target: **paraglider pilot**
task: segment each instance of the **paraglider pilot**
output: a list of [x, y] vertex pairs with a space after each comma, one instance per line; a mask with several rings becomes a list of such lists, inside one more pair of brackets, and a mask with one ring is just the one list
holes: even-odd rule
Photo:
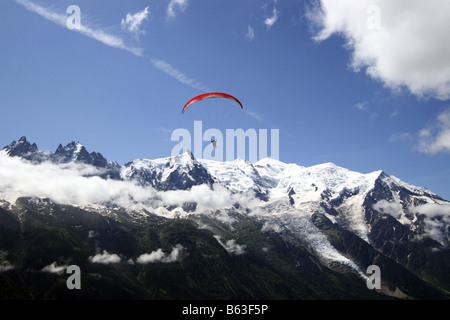
[[211, 139], [211, 143], [212, 143], [214, 150], [216, 147], [216, 140], [213, 136]]

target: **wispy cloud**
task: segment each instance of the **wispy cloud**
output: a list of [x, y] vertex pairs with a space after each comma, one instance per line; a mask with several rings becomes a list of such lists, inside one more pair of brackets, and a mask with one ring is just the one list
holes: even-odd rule
[[264, 118], [257, 113], [255, 113], [257, 112], [247, 111], [245, 112], [256, 120], [260, 122], [264, 121]]
[[394, 110], [394, 111], [390, 113], [389, 118], [389, 119], [393, 119], [398, 116], [399, 112], [398, 110]]
[[209, 90], [206, 86], [192, 78], [188, 77], [187, 75], [171, 66], [170, 64], [162, 60], [156, 59], [152, 59], [151, 61], [154, 67], [155, 67], [161, 71], [172, 77], [180, 82], [189, 86], [196, 89], [203, 91], [209, 91]]
[[360, 102], [355, 105], [353, 106], [357, 109], [361, 111], [366, 110], [367, 110], [367, 102]]
[[419, 133], [419, 139], [417, 149], [421, 152], [431, 154], [435, 154], [443, 152], [450, 152], [450, 107], [448, 109], [440, 113], [437, 117], [436, 121], [432, 124], [422, 129]]
[[149, 8], [150, 7], [146, 7], [146, 8], [134, 14], [127, 13], [125, 19], [122, 19], [121, 24], [122, 29], [129, 32], [137, 34], [143, 34], [146, 32], [143, 30], [141, 30], [144, 21], [148, 19], [150, 13]]
[[59, 25], [64, 26], [66, 25], [66, 23], [68, 16], [54, 12], [48, 9], [38, 5], [30, 1], [26, 0], [15, 0], [17, 3], [23, 5], [26, 9], [35, 13]]
[[392, 134], [389, 138], [389, 142], [414, 142], [414, 150], [422, 153], [429, 154], [450, 153], [450, 108], [447, 109], [438, 114], [435, 120], [431, 122], [426, 126], [416, 133], [404, 132], [399, 132]]
[[166, 127], [162, 126], [160, 126], [156, 127], [150, 128], [151, 130], [162, 133], [172, 133], [174, 129], [170, 129]]
[[279, 17], [279, 13], [277, 9], [274, 7], [272, 12], [272, 16], [267, 18], [266, 18], [264, 22], [268, 29], [270, 29], [277, 21]]
[[187, 0], [171, 0], [167, 8], [167, 17], [168, 19], [172, 19], [176, 17], [176, 14], [175, 7], [182, 11], [185, 11], [188, 5]]
[[255, 37], [255, 33], [253, 27], [252, 28], [249, 24], [247, 32], [245, 36], [248, 40], [253, 41]]
[[[84, 20], [82, 14], [80, 14], [81, 20], [79, 24], [74, 28], [66, 28], [69, 30], [78, 32], [88, 37], [96, 40], [108, 46], [128, 51], [137, 56], [142, 57], [144, 49], [130, 46], [125, 43], [124, 39], [119, 36], [106, 32], [98, 28], [89, 27]], [[70, 16], [66, 13], [58, 13], [50, 8], [39, 5], [29, 0], [13, 0], [23, 6], [28, 10], [62, 27], [67, 27], [67, 22]], [[151, 62], [153, 66], [182, 83], [194, 88], [205, 92], [210, 90], [206, 86], [173, 67], [168, 63], [159, 59], [152, 59]], [[142, 30], [143, 22], [149, 17], [150, 13], [149, 7], [148, 7], [134, 14], [128, 13], [124, 19], [122, 19], [121, 24], [122, 29], [130, 33], [139, 34], [146, 33]], [[175, 8], [184, 11], [187, 6], [187, 0], [173, 0], [168, 4], [167, 15], [172, 18], [175, 17]]]
[[[80, 33], [88, 37], [98, 41], [108, 46], [128, 51], [132, 53], [137, 56], [141, 56], [143, 52], [142, 48], [137, 48], [126, 45], [122, 38], [112, 34], [106, 32], [100, 29], [95, 29], [87, 25], [82, 23], [84, 19], [80, 19], [82, 20], [80, 24], [77, 28], [69, 29], [67, 30], [75, 31]], [[39, 5], [31, 1], [27, 0], [14, 0], [19, 4], [23, 6], [28, 10], [39, 15], [44, 18], [60, 26], [65, 27], [69, 16], [65, 14], [55, 12], [50, 9]]]
[[389, 142], [402, 142], [409, 141], [413, 140], [413, 135], [409, 132], [399, 132], [392, 134], [389, 138]]

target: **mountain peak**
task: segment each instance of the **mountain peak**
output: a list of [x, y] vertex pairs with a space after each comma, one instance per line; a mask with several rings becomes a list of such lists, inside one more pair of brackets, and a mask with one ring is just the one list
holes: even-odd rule
[[80, 151], [82, 147], [83, 148], [84, 148], [83, 144], [82, 144], [79, 142], [75, 143], [75, 141], [73, 141], [64, 146], [63, 148], [62, 144], [59, 144], [57, 149], [56, 149], [55, 153], [61, 153], [65, 151]]
[[190, 159], [191, 161], [195, 161], [196, 159], [193, 154], [190, 150], [187, 150], [187, 151], [183, 153], [176, 156], [174, 157], [177, 157], [188, 160]]
[[90, 156], [84, 146], [79, 142], [75, 143], [74, 140], [63, 147], [60, 143], [54, 154], [60, 162], [65, 162], [78, 161], [86, 163], [90, 162]]
[[64, 146], [60, 143], [55, 151], [56, 152], [46, 152], [39, 150], [35, 143], [31, 144], [24, 135], [17, 141], [13, 141], [2, 149], [7, 155], [19, 157], [39, 163], [43, 161], [49, 161], [58, 163], [79, 162], [93, 165], [99, 167], [108, 167], [108, 162], [99, 152], [88, 152], [82, 143], [73, 141]]
[[35, 143], [31, 144], [28, 142], [25, 136], [22, 136], [17, 142], [15, 141], [12, 142], [8, 145], [3, 148], [4, 151], [10, 156], [17, 156], [27, 158], [34, 153], [38, 151], [38, 147]]

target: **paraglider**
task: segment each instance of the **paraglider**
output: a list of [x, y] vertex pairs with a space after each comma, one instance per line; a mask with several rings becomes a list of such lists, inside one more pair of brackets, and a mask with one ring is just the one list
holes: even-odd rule
[[213, 92], [209, 93], [201, 94], [199, 95], [194, 97], [188, 101], [185, 105], [182, 110], [183, 114], [189, 106], [197, 102], [205, 99], [216, 98], [223, 98], [230, 99], [235, 101], [240, 105], [241, 109], [243, 109], [243, 105], [242, 104], [238, 99], [231, 95], [225, 93], [217, 92]]
[[[198, 95], [188, 100], [182, 109], [182, 117], [186, 117], [193, 120], [193, 130], [189, 130], [184, 128], [178, 128], [172, 133], [171, 141], [179, 141], [172, 149], [171, 155], [175, 156], [188, 150], [192, 150], [194, 157], [219, 161], [231, 161], [235, 159], [235, 155], [239, 158], [255, 162], [259, 159], [268, 157], [269, 144], [271, 153], [270, 158], [278, 159], [279, 153], [279, 129], [270, 129], [270, 145], [268, 141], [267, 129], [259, 129], [249, 128], [245, 131], [241, 128], [232, 129], [246, 120], [242, 115], [243, 104], [235, 97], [225, 93], [217, 92], [211, 92]], [[200, 101], [212, 98], [224, 98], [213, 102], [201, 103]], [[208, 144], [204, 147], [205, 142]]]
[[[239, 105], [241, 109], [243, 109], [243, 105], [242, 104], [238, 99], [231, 95], [226, 93], [218, 92], [209, 92], [211, 93], [206, 93], [198, 95], [190, 99], [184, 106], [182, 110], [183, 115], [187, 109], [193, 104], [199, 101], [212, 98], [222, 98], [229, 99], [234, 101]], [[216, 145], [217, 141], [215, 138], [211, 137], [211, 143], [214, 149], [216, 149]]]

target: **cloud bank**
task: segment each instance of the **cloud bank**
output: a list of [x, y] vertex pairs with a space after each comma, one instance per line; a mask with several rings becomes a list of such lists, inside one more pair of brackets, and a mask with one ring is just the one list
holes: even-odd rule
[[450, 20], [450, 2], [446, 0], [431, 0], [427, 1], [419, 0], [320, 0], [319, 5], [314, 6], [307, 15], [317, 29], [314, 39], [318, 41], [323, 41], [335, 34], [340, 35], [345, 38], [347, 47], [352, 53], [350, 64], [354, 71], [358, 71], [364, 69], [369, 76], [382, 82], [385, 86], [395, 90], [406, 88], [413, 94], [420, 97], [428, 97], [444, 100], [450, 99], [450, 44], [449, 40]]
[[168, 211], [165, 207], [174, 206], [180, 209], [186, 203], [197, 203], [194, 213], [232, 207], [236, 202], [247, 208], [256, 207], [258, 203], [253, 193], [234, 194], [220, 184], [214, 184], [211, 188], [204, 184], [193, 187], [189, 190], [179, 190], [159, 191], [149, 186], [143, 186], [132, 180], [122, 180], [104, 179], [98, 176], [104, 173], [102, 169], [89, 165], [78, 163], [57, 164], [49, 162], [35, 164], [21, 158], [8, 156], [5, 151], [0, 151], [0, 197], [11, 203], [15, 202], [18, 197], [29, 197], [48, 198], [57, 203], [79, 206], [101, 206], [107, 203], [113, 203], [120, 207], [138, 211], [146, 210], [163, 215], [173, 215], [175, 211]]
[[15, 157], [10, 157], [4, 152], [0, 152], [0, 192], [3, 198], [12, 203], [19, 197], [30, 197], [49, 198], [59, 203], [74, 205], [102, 204], [111, 200], [121, 206], [138, 210], [143, 208], [143, 204], [156, 195], [153, 189], [141, 187], [131, 181], [107, 180], [93, 175], [102, 173], [101, 169], [88, 165], [78, 163], [60, 164], [55, 164], [48, 162], [37, 164]]

